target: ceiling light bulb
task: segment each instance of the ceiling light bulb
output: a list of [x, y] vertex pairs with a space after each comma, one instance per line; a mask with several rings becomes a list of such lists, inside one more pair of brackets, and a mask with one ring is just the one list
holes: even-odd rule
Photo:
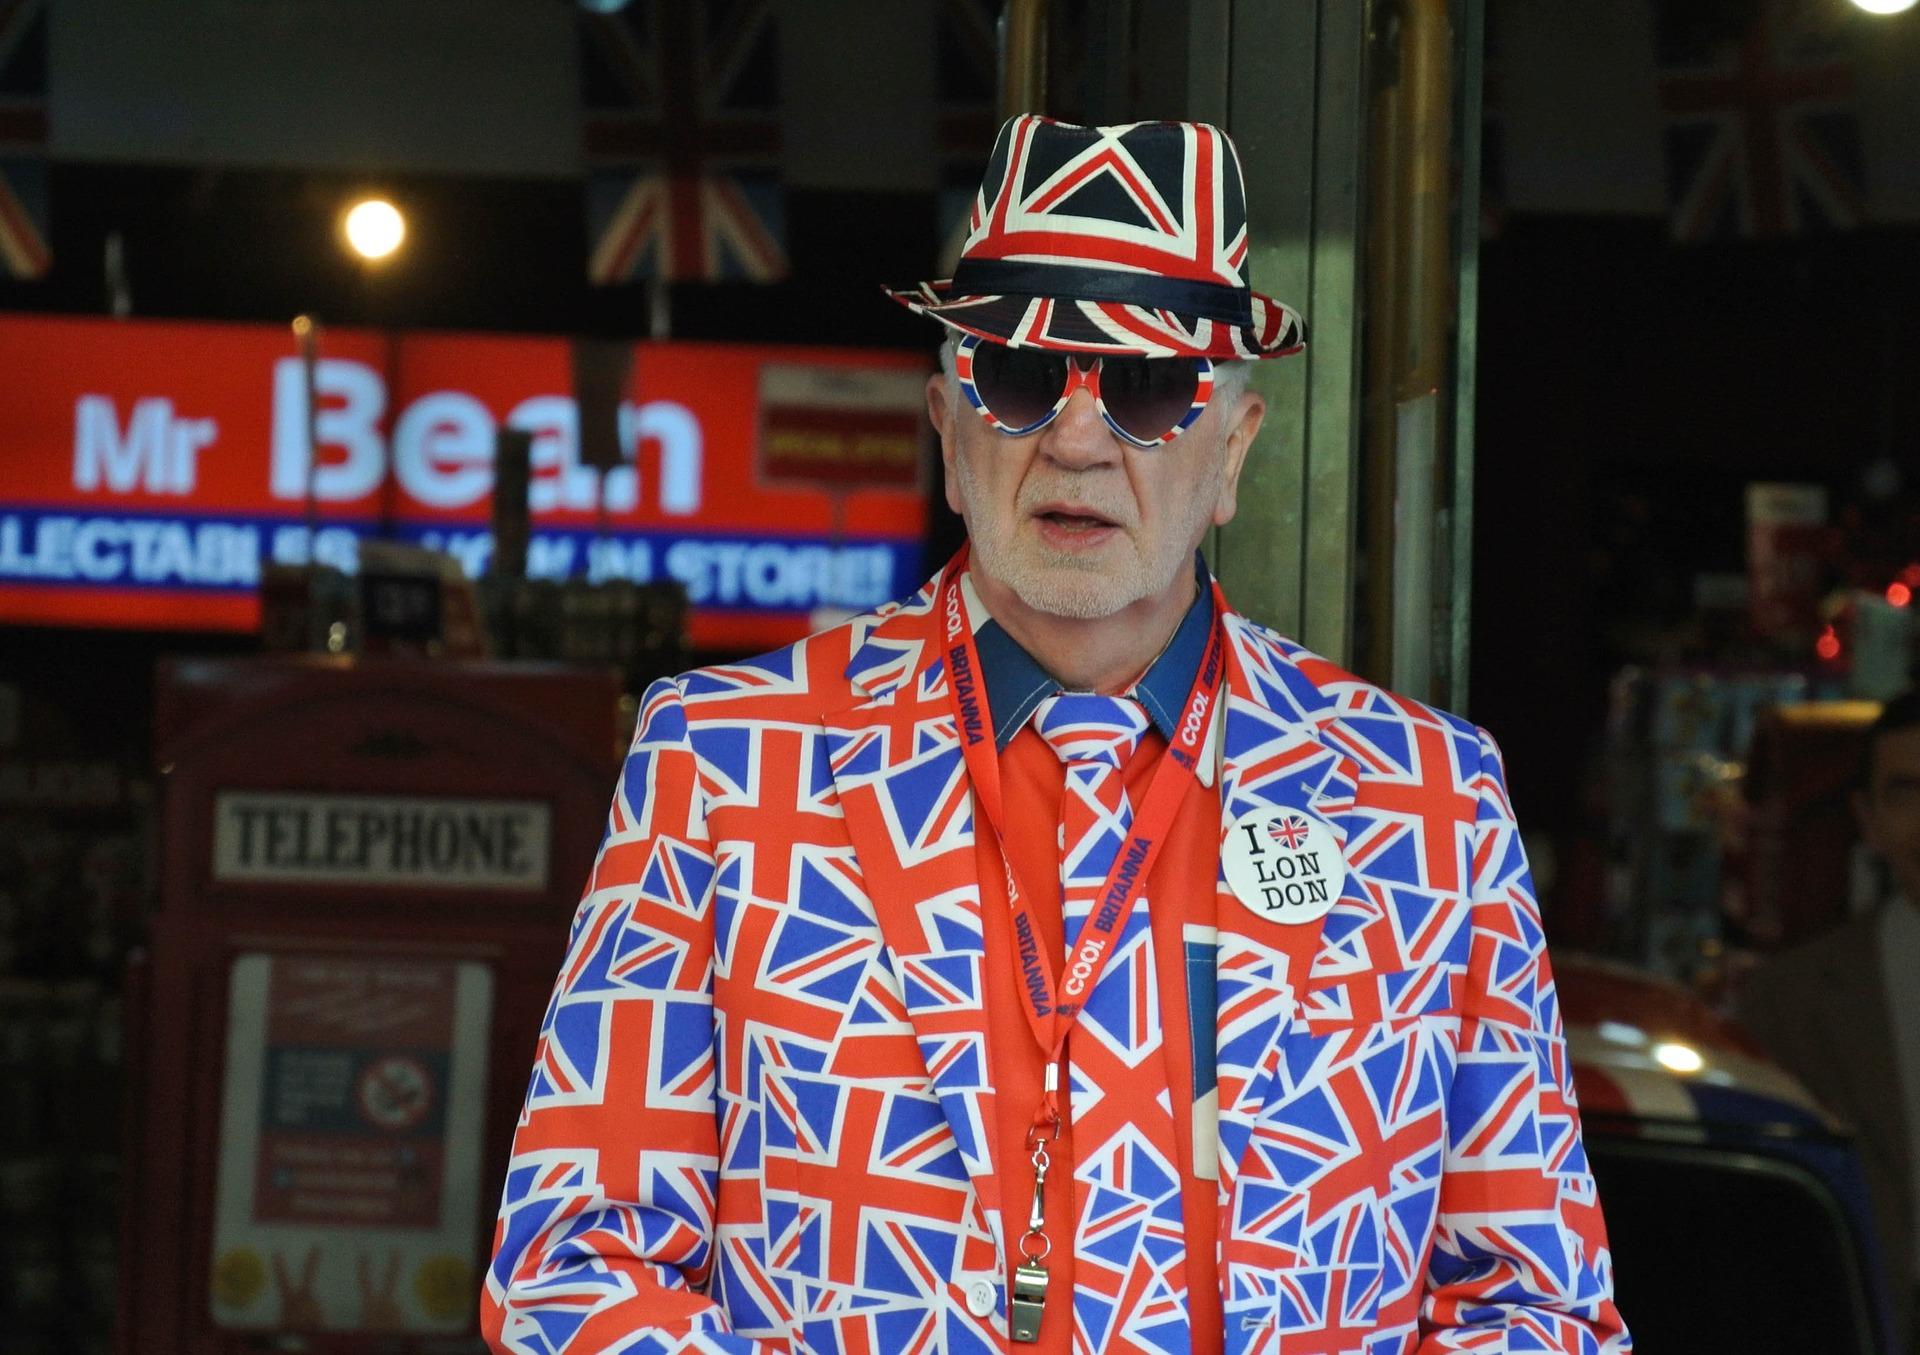
[[382, 260], [392, 255], [406, 238], [406, 221], [394, 204], [384, 199], [372, 198], [357, 202], [345, 213], [344, 228], [348, 243], [356, 253], [368, 260]]

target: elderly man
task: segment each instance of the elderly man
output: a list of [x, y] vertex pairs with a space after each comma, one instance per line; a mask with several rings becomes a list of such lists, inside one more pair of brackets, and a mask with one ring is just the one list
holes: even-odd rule
[[547, 1019], [510, 1170], [483, 1308], [486, 1334], [499, 1351], [1006, 1351], [1625, 1351], [1601, 1219], [1585, 1163], [1538, 918], [1494, 746], [1473, 726], [1373, 687], [1235, 614], [1196, 554], [1208, 527], [1226, 522], [1265, 406], [1245, 385], [1245, 362], [1300, 350], [1298, 317], [1248, 288], [1243, 188], [1234, 147], [1217, 128], [1186, 122], [1086, 129], [1024, 116], [1002, 128], [954, 279], [894, 294], [951, 330], [928, 395], [951, 501], [971, 541], [917, 596], [771, 655], [652, 686]]

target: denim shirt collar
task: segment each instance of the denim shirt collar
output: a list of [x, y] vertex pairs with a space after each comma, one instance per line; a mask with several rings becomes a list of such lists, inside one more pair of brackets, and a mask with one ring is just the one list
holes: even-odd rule
[[[1141, 701], [1156, 729], [1171, 742], [1206, 649], [1214, 618], [1211, 575], [1202, 556], [1195, 552], [1196, 595], [1170, 641], [1128, 694]], [[977, 627], [974, 638], [983, 676], [987, 705], [993, 719], [996, 749], [1002, 752], [1031, 716], [1041, 701], [1064, 688], [990, 616]]]

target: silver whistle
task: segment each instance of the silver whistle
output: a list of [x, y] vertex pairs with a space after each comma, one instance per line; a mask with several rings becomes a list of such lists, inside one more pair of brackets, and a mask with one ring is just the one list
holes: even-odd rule
[[[1052, 1247], [1045, 1230], [1045, 1186], [1050, 1166], [1048, 1144], [1058, 1132], [1058, 1115], [1042, 1111], [1051, 1124], [1043, 1138], [1038, 1135], [1044, 1119], [1037, 1115], [1034, 1129], [1029, 1130], [1028, 1140], [1035, 1176], [1028, 1228], [1018, 1245], [1025, 1262], [1014, 1268], [1009, 1299], [1009, 1321], [1011, 1340], [1020, 1344], [1038, 1341], [1049, 1279], [1044, 1262]], [[1057, 1088], [1058, 1064], [1048, 1067], [1047, 1085], [1050, 1094]]]
[[1038, 1340], [1049, 1278], [1044, 1265], [1033, 1260], [1016, 1267], [1013, 1273], [1010, 1300], [1010, 1335], [1014, 1342], [1032, 1343]]

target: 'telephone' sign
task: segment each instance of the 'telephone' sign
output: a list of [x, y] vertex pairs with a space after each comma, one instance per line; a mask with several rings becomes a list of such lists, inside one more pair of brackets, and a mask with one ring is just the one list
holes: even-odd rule
[[548, 805], [532, 801], [228, 791], [216, 796], [212, 877], [219, 881], [408, 885], [442, 888], [544, 888], [548, 883], [550, 828]]
[[866, 608], [906, 591], [918, 581], [925, 503], [899, 467], [849, 468], [836, 494], [769, 469], [760, 440], [790, 434], [788, 401], [762, 415], [763, 392], [790, 388], [789, 371], [808, 375], [807, 424], [862, 448], [919, 428], [919, 364], [895, 354], [671, 343], [637, 345], [629, 396], [614, 413], [621, 464], [604, 471], [583, 464], [568, 345], [562, 340], [465, 335], [387, 336], [333, 331], [314, 370], [312, 410], [305, 370], [283, 329], [0, 316], [0, 366], [11, 378], [0, 449], [10, 473], [0, 487], [0, 619], [241, 628], [255, 624], [261, 564], [319, 562], [353, 570], [361, 540], [374, 533], [449, 550], [474, 575], [488, 568], [494, 442], [501, 427], [531, 434], [529, 572], [539, 577], [681, 581], [694, 605], [694, 644], [743, 647], [794, 638], [817, 607]]

